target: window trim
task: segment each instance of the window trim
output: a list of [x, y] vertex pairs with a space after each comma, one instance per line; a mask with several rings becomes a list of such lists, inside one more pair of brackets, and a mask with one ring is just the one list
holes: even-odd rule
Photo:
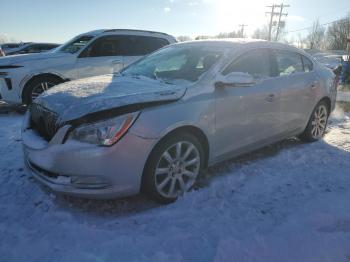
[[[309, 73], [314, 71], [314, 65], [313, 61], [304, 55], [299, 53], [301, 57], [303, 66], [304, 73]], [[311, 64], [312, 66], [311, 70], [307, 72], [305, 70], [305, 66], [304, 59], [308, 60]]]

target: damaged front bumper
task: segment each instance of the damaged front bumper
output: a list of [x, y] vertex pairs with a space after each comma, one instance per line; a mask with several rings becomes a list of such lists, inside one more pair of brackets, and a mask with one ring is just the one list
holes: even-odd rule
[[22, 130], [22, 134], [24, 157], [25, 164], [36, 179], [40, 182], [56, 192], [88, 198], [96, 199], [100, 198], [105, 199], [127, 196], [136, 194], [140, 191], [141, 181], [144, 166], [148, 156], [156, 140], [142, 138], [129, 132], [119, 141], [114, 145], [110, 147], [106, 147], [83, 143], [73, 140], [63, 141], [70, 127], [64, 126], [59, 129], [55, 136], [48, 142], [44, 139], [34, 130], [30, 129], [29, 113], [26, 114]]

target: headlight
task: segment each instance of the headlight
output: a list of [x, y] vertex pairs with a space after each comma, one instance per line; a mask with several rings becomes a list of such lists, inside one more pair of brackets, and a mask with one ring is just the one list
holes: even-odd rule
[[140, 112], [136, 112], [114, 118], [104, 121], [98, 122], [91, 124], [83, 125], [77, 128], [71, 133], [70, 138], [83, 142], [105, 146], [110, 146], [114, 144], [124, 135], [134, 122], [138, 116]]

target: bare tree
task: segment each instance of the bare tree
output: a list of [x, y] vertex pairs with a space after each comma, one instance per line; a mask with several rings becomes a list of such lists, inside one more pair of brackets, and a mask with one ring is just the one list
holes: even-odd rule
[[347, 37], [350, 37], [350, 14], [348, 14], [345, 18], [333, 23], [328, 27], [327, 32], [327, 46], [329, 49], [344, 50], [345, 50], [347, 45], [347, 40], [346, 42]]
[[214, 37], [216, 38], [240, 38], [241, 36], [241, 32], [239, 31], [231, 31], [233, 32], [219, 33], [219, 34]]
[[254, 32], [252, 36], [252, 38], [268, 40], [269, 36], [269, 32], [268, 27], [267, 25], [264, 26], [260, 28], [257, 28]]
[[8, 35], [6, 34], [0, 34], [0, 44], [11, 42], [21, 42], [16, 39], [12, 37], [8, 37]]
[[320, 49], [324, 47], [325, 32], [325, 28], [321, 26], [319, 20], [317, 19], [313, 24], [312, 28], [310, 30], [308, 35], [306, 39], [307, 43], [309, 49]]
[[189, 36], [181, 35], [183, 36], [178, 36], [177, 39], [177, 41], [181, 42], [190, 41], [193, 39]]
[[0, 44], [8, 42], [7, 41], [7, 36], [5, 35], [0, 35]]
[[234, 31], [230, 32], [222, 32], [217, 35], [212, 36], [206, 35], [200, 35], [196, 37], [195, 36], [195, 40], [207, 39], [220, 38], [218, 39], [229, 38], [240, 38], [241, 36], [241, 31]]
[[297, 39], [297, 46], [298, 48], [302, 48], [302, 49], [307, 47], [307, 41], [305, 37], [304, 37], [299, 33], [298, 32]]
[[196, 37], [195, 36], [195, 40], [201, 40], [213, 38], [212, 36], [204, 35], [200, 35]]

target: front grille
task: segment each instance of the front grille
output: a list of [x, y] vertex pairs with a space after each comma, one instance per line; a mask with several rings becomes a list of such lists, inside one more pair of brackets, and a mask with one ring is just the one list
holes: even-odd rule
[[31, 124], [31, 128], [37, 131], [45, 140], [50, 141], [52, 138], [56, 133], [59, 127], [57, 122], [58, 118], [58, 116], [56, 113], [49, 110], [39, 104], [33, 103], [30, 107]]

